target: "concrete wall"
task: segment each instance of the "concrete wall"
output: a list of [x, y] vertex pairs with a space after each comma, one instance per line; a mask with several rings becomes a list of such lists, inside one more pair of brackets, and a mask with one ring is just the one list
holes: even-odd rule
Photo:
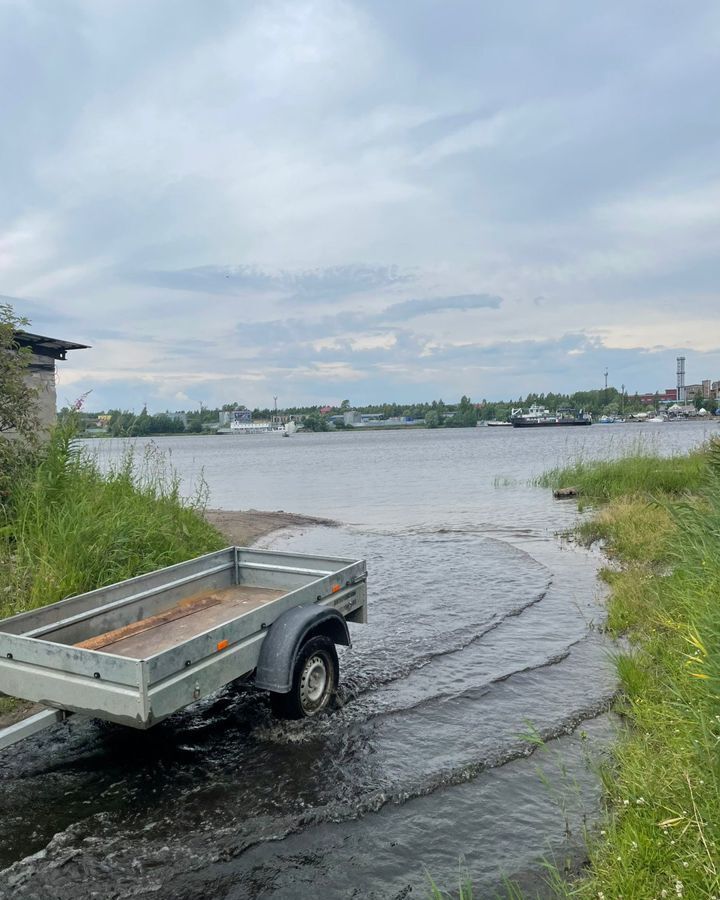
[[55, 423], [57, 415], [56, 398], [56, 381], [55, 360], [49, 357], [33, 355], [26, 376], [28, 382], [37, 392], [36, 404], [41, 431], [47, 433]]

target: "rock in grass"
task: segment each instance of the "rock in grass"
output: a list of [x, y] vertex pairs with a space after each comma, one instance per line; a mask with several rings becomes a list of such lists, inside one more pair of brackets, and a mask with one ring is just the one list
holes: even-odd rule
[[578, 487], [563, 487], [565, 488], [560, 488], [553, 491], [553, 496], [557, 499], [570, 498], [578, 496], [579, 492]]

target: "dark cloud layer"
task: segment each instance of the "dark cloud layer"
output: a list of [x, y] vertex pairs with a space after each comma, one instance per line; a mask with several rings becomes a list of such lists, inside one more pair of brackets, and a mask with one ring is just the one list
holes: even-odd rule
[[409, 300], [394, 304], [376, 312], [349, 311], [320, 317], [305, 316], [256, 322], [241, 322], [236, 327], [236, 333], [240, 339], [268, 348], [274, 345], [282, 345], [282, 352], [287, 353], [287, 344], [301, 345], [307, 342], [317, 342], [340, 335], [387, 334], [397, 334], [398, 327], [415, 318], [441, 312], [466, 312], [472, 310], [496, 310], [502, 305], [502, 298], [489, 295], [463, 295]]
[[249, 265], [231, 266], [207, 266], [184, 270], [172, 271], [141, 272], [133, 277], [139, 282], [159, 287], [204, 293], [217, 293], [235, 295], [251, 292], [271, 292], [283, 295], [286, 300], [298, 300], [309, 303], [343, 298], [356, 293], [364, 293], [407, 283], [414, 277], [408, 273], [401, 273], [397, 266], [345, 265], [302, 271], [272, 271]]

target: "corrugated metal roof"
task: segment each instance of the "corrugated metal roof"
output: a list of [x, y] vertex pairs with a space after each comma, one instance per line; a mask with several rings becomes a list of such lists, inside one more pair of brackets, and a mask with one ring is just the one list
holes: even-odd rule
[[22, 331], [15, 331], [14, 338], [17, 344], [22, 347], [29, 347], [35, 354], [43, 356], [49, 356], [55, 359], [65, 360], [67, 350], [87, 349], [89, 345], [85, 345]]

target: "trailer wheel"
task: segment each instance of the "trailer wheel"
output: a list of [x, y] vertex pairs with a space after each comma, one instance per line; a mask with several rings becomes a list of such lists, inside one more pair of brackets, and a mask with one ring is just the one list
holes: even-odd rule
[[339, 664], [336, 650], [333, 640], [323, 635], [312, 637], [303, 644], [298, 653], [293, 671], [292, 687], [289, 693], [270, 693], [272, 711], [278, 718], [291, 719], [300, 719], [317, 715], [328, 706], [337, 688], [339, 677]]

